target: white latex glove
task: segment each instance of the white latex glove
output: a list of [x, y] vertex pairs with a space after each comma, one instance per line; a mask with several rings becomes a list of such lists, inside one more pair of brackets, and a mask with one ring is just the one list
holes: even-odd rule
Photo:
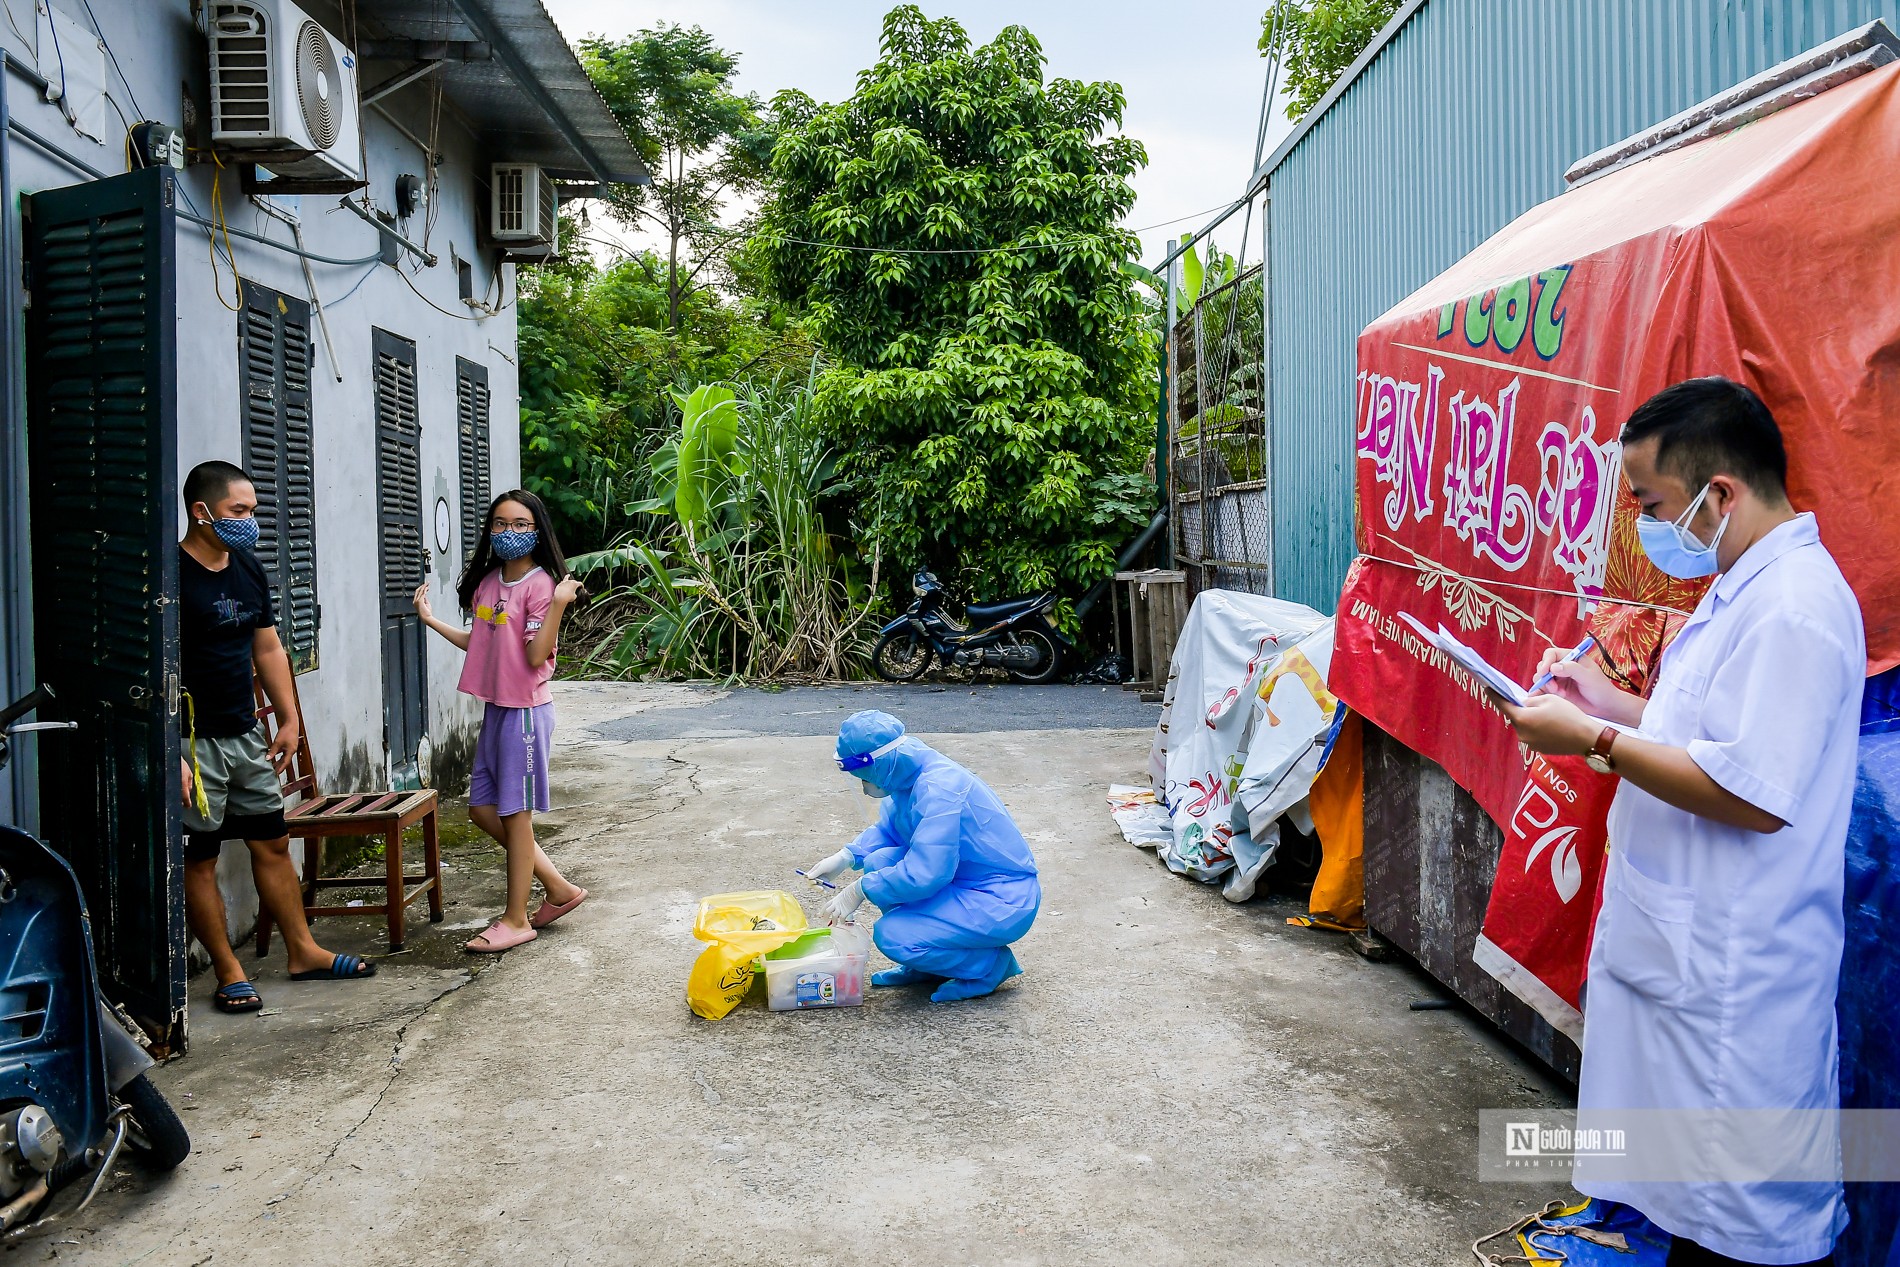
[[857, 865], [849, 849], [845, 848], [832, 855], [813, 864], [804, 870], [802, 874], [815, 882], [824, 883], [831, 881]]
[[861, 877], [838, 892], [825, 906], [827, 923], [831, 925], [850, 923], [855, 912], [865, 899], [862, 886], [863, 882]]

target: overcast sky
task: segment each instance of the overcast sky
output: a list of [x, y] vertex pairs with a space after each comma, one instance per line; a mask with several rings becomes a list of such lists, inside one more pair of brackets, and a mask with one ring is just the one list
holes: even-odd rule
[[[927, 16], [954, 16], [980, 44], [1014, 21], [1036, 34], [1047, 56], [1046, 76], [1120, 82], [1126, 93], [1125, 131], [1146, 145], [1150, 165], [1134, 180], [1139, 197], [1127, 223], [1141, 231], [1144, 262], [1156, 263], [1166, 240], [1203, 223], [1207, 213], [1243, 193], [1251, 169], [1266, 65], [1255, 50], [1266, 0], [1178, 0], [1159, 6], [1120, 0], [924, 0]], [[663, 22], [700, 26], [739, 58], [738, 87], [767, 99], [780, 88], [795, 87], [824, 102], [849, 96], [858, 72], [876, 61], [881, 18], [896, 0], [543, 0], [570, 40], [589, 35], [621, 36]], [[1239, 246], [1238, 217], [1216, 241], [1230, 252]], [[1260, 256], [1256, 220], [1247, 259]], [[1277, 117], [1269, 146], [1289, 128]]]

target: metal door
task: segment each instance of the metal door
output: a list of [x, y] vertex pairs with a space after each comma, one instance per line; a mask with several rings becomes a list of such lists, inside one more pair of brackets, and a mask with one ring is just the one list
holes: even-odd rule
[[426, 658], [423, 627], [413, 608], [412, 594], [424, 577], [427, 561], [422, 514], [415, 343], [375, 328], [373, 340], [377, 460], [380, 590], [386, 750], [393, 786], [419, 786], [419, 751], [426, 728]]
[[72, 863], [85, 888], [98, 967], [106, 989], [167, 1044], [183, 1043], [187, 935], [183, 910], [178, 689], [178, 582], [174, 172], [156, 167], [34, 195], [24, 200], [29, 303], [27, 385], [36, 653], [39, 676], [56, 690], [63, 713], [81, 724], [42, 765], [40, 827], [50, 843]]

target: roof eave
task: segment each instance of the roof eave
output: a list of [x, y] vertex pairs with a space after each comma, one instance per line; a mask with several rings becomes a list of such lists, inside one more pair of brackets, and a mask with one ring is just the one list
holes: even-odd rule
[[[540, 108], [565, 141], [588, 166], [588, 175], [601, 181], [624, 184], [650, 184], [653, 179], [598, 92], [588, 80], [585, 96], [577, 89], [565, 92], [570, 101], [563, 104], [526, 58], [488, 6], [492, 0], [453, 0], [455, 8], [491, 49], [492, 54], [521, 89]], [[599, 128], [603, 120], [612, 125], [613, 139], [591, 137], [582, 132], [575, 114], [596, 116], [589, 121]], [[576, 71], [585, 80], [585, 71], [563, 38]], [[558, 32], [543, 8], [542, 13], [550, 28]]]

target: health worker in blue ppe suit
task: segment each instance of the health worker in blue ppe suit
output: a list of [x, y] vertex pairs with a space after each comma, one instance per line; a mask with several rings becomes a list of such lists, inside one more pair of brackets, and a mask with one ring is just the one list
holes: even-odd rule
[[1027, 933], [1039, 909], [1041, 894], [1037, 868], [1024, 837], [997, 796], [975, 775], [905, 732], [901, 721], [881, 711], [861, 711], [843, 722], [835, 748], [840, 769], [859, 777], [866, 794], [883, 800], [878, 821], [844, 849], [806, 870], [808, 877], [827, 883], [856, 867], [866, 873], [839, 891], [826, 908], [833, 923], [849, 920], [862, 901], [869, 900], [883, 912], [872, 930], [876, 946], [899, 966], [873, 975], [874, 986], [895, 986], [940, 980], [932, 1000], [942, 1002], [988, 995], [1021, 970], [1009, 946]]

